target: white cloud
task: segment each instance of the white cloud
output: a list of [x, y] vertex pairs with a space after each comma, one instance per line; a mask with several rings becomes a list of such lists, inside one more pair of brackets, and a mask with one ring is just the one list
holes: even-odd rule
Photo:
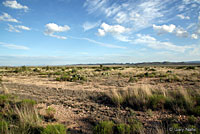
[[100, 29], [98, 29], [98, 35], [101, 36], [105, 36], [105, 34], [106, 34], [104, 30]]
[[156, 26], [154, 23], [153, 25], [153, 29], [157, 31], [159, 33], [157, 34], [171, 33], [176, 29], [176, 26], [172, 24], [171, 23], [168, 27], [168, 25]]
[[130, 31], [131, 30], [120, 25], [109, 25], [105, 23], [102, 23], [100, 27], [103, 29], [98, 29], [98, 32], [100, 36], [104, 36], [106, 33], [110, 33], [115, 35], [116, 34], [120, 34], [125, 33]]
[[191, 37], [193, 39], [198, 39], [198, 35], [196, 34], [192, 34]]
[[120, 2], [116, 1], [115, 2], [111, 2], [107, 0], [86, 0], [83, 6], [87, 8], [88, 13], [92, 13], [96, 15], [104, 15], [110, 22], [119, 23], [119, 24], [127, 27], [131, 27], [131, 31], [136, 31], [152, 26], [152, 24], [165, 22], [169, 20], [165, 19], [172, 14], [172, 7], [170, 8], [165, 5], [167, 4], [171, 4], [174, 2], [170, 0], [163, 1], [161, 0], [154, 1], [156, 0], [151, 0], [131, 1], [133, 0], [128, 1], [124, 1]]
[[29, 8], [26, 6], [24, 6], [19, 3], [15, 0], [10, 0], [12, 1], [9, 0], [7, 0], [3, 2], [3, 5], [7, 7], [9, 7], [15, 9], [24, 9], [26, 12]]
[[83, 28], [85, 32], [86, 31], [94, 28], [99, 26], [100, 25], [100, 21], [96, 22], [86, 22], [83, 24]]
[[[174, 19], [174, 16], [178, 15], [177, 16], [184, 19], [190, 19], [189, 15], [196, 16], [199, 11], [200, 11], [200, 7], [199, 6], [195, 7], [193, 6], [199, 4], [199, 0], [180, 0], [138, 0], [112, 1], [112, 2], [108, 0], [86, 0], [84, 4], [84, 6], [90, 15], [91, 14], [103, 17], [112, 24], [119, 24], [122, 26], [130, 28], [132, 32], [137, 32], [143, 29], [150, 27], [154, 24], [158, 25], [160, 24], [167, 23]], [[189, 16], [184, 16], [184, 15], [188, 15]]]
[[27, 30], [27, 31], [31, 30], [29, 27], [21, 25], [16, 26], [15, 27], [23, 30]]
[[200, 16], [199, 14], [198, 19], [197, 29], [196, 33], [200, 35]]
[[157, 31], [159, 33], [157, 34], [172, 33], [179, 37], [188, 37], [189, 33], [181, 27], [176, 27], [176, 26], [172, 24], [168, 25], [166, 25], [156, 26], [154, 23], [153, 28], [153, 29]]
[[70, 27], [66, 25], [62, 26], [58, 26], [57, 24], [53, 23], [49, 23], [45, 25], [46, 29], [45, 28], [44, 34], [46, 35], [60, 39], [66, 39], [66, 37], [62, 36], [55, 35], [54, 33], [56, 33], [68, 31], [70, 30]]
[[113, 48], [117, 48], [126, 49], [126, 47], [123, 47], [111, 44], [108, 44], [100, 42], [87, 38], [81, 38], [83, 39], [96, 44], [106, 47]]
[[126, 47], [124, 47], [116, 45], [104, 43], [94, 40], [93, 40], [89, 38], [82, 38], [70, 36], [67, 36], [73, 39], [84, 40], [88, 41], [95, 44], [99, 44], [98, 45], [110, 48], [115, 48], [126, 49]]
[[0, 44], [1, 46], [6, 47], [10, 49], [15, 49], [26, 50], [30, 49], [28, 47], [24, 46], [11, 44], [2, 42], [0, 42]]
[[128, 36], [123, 35], [119, 34], [115, 35], [114, 34], [114, 38], [115, 38], [120, 41], [127, 42], [131, 42], [131, 41]]
[[8, 24], [9, 28], [7, 30], [11, 32], [21, 32], [20, 29], [23, 30], [28, 30], [26, 31], [32, 30], [30, 28], [22, 25], [19, 25], [15, 26]]
[[9, 28], [8, 27], [8, 31], [13, 32], [21, 32], [12, 25], [8, 24]]
[[4, 21], [13, 22], [19, 23], [19, 21], [15, 19], [7, 13], [2, 13], [4, 14], [0, 16], [0, 21]]
[[188, 32], [182, 28], [181, 27], [177, 27], [179, 28], [176, 28], [174, 32], [176, 36], [181, 37], [188, 37]]
[[130, 20], [127, 18], [129, 17], [126, 13], [121, 11], [122, 12], [118, 12], [116, 16], [114, 17], [115, 21], [121, 24], [122, 23], [124, 23]]
[[176, 16], [182, 19], [186, 19], [189, 20], [191, 18], [189, 16], [185, 16], [181, 14], [179, 14]]
[[121, 6], [114, 4], [113, 5], [105, 9], [105, 13], [107, 17], [111, 16], [115, 14], [120, 11], [121, 7]]
[[106, 2], [107, 4], [107, 0], [86, 0], [84, 4], [84, 7], [87, 7], [87, 11], [90, 13], [94, 13], [96, 11], [100, 9], [100, 10], [105, 9], [105, 7], [104, 9]]
[[194, 29], [196, 25], [196, 23], [191, 23], [185, 28], [188, 29]]
[[172, 44], [174, 43], [168, 42], [163, 42], [159, 41], [155, 38], [148, 35], [144, 35], [138, 34], [137, 35], [138, 38], [132, 42], [135, 44], [139, 44], [146, 45], [151, 48], [156, 49], [163, 49], [179, 52], [183, 52], [187, 49], [193, 48], [189, 46], [179, 46]]

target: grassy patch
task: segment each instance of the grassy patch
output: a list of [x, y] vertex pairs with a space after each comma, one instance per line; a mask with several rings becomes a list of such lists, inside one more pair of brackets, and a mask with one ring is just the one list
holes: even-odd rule
[[[64, 125], [56, 124], [58, 125], [47, 125], [45, 128], [42, 124], [42, 119], [41, 119], [35, 106], [36, 102], [33, 100], [27, 99], [21, 100], [18, 98], [14, 96], [10, 95], [0, 95], [0, 133], [3, 134], [65, 134], [66, 132], [66, 127], [65, 129]], [[52, 114], [52, 111], [55, 111], [50, 108], [47, 110], [49, 115]]]
[[72, 74], [70, 75], [66, 74], [64, 75], [63, 75], [59, 77], [56, 78], [56, 81], [67, 81], [71, 82], [82, 81], [87, 81], [87, 78], [84, 76], [82, 76], [78, 74]]
[[186, 114], [190, 115], [194, 114], [195, 115], [200, 116], [200, 107], [198, 97], [196, 97], [185, 89], [181, 88], [176, 90], [169, 91], [164, 89], [162, 90], [158, 89], [154, 89], [146, 87], [142, 87], [138, 88], [131, 88], [124, 90], [111, 90], [107, 95], [113, 103], [117, 106], [122, 106], [126, 107], [127, 106], [133, 108], [134, 110], [138, 110], [145, 111], [148, 109], [155, 110], [162, 110], [166, 109], [178, 114]]
[[60, 124], [56, 124], [54, 125], [47, 125], [45, 129], [40, 133], [42, 134], [66, 134], [66, 129], [64, 125]]
[[104, 121], [100, 122], [97, 126], [95, 126], [94, 130], [94, 134], [142, 134], [144, 133], [143, 129], [143, 125], [138, 121], [137, 120], [133, 120], [127, 124], [116, 124], [111, 121]]

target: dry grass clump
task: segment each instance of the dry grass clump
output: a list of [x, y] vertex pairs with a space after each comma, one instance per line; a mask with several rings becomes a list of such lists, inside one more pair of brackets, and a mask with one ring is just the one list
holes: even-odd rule
[[[136, 110], [139, 110], [146, 111], [147, 109], [158, 110], [162, 109], [163, 110], [165, 109], [170, 110], [176, 113], [192, 114], [196, 114], [194, 113], [194, 109], [196, 109], [197, 114], [199, 114], [199, 104], [197, 103], [199, 98], [198, 96], [194, 97], [194, 93], [193, 95], [192, 92], [188, 92], [185, 88], [180, 87], [174, 90], [167, 90], [163, 87], [152, 87], [148, 85], [143, 85], [141, 86], [126, 89], [112, 90], [108, 93], [107, 94], [107, 95], [112, 101], [115, 105], [120, 106], [127, 106], [132, 108]], [[197, 95], [196, 92], [195, 95]]]
[[5, 95], [0, 95], [0, 133], [3, 134], [64, 134], [66, 133], [66, 129], [64, 125], [59, 124], [55, 125], [51, 125], [46, 127], [43, 126], [44, 121], [42, 121], [42, 119], [38, 113], [38, 112], [35, 106], [35, 101], [26, 99], [27, 100], [21, 100], [17, 98], [14, 96], [7, 94], [3, 94]]

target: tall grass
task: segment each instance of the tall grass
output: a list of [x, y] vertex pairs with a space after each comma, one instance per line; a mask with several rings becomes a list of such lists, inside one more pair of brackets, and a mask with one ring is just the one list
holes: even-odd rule
[[7, 94], [3, 94], [5, 95], [0, 95], [0, 134], [64, 134], [66, 133], [66, 129], [65, 126], [59, 124], [53, 125], [52, 125], [45, 127], [43, 125], [44, 121], [42, 121], [35, 105], [36, 104], [35, 101], [26, 99], [25, 100], [21, 100], [14, 96]]
[[190, 113], [194, 112], [193, 109], [199, 105], [196, 101], [198, 97], [194, 97], [194, 94], [193, 94], [187, 90], [181, 87], [178, 88], [173, 90], [167, 90], [163, 87], [153, 87], [146, 85], [141, 85], [143, 86], [125, 89], [113, 90], [112, 90], [106, 94], [112, 101], [115, 105], [120, 106], [128, 106], [136, 110], [140, 110], [145, 111], [148, 109], [157, 110], [162, 109], [166, 109], [179, 113]]

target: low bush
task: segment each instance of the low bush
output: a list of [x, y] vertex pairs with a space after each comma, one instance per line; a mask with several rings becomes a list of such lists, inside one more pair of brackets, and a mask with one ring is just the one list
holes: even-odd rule
[[184, 69], [188, 70], [194, 70], [195, 68], [195, 66], [189, 66]]
[[178, 114], [185, 114], [190, 115], [194, 114], [195, 115], [200, 116], [200, 108], [199, 101], [198, 97], [195, 97], [185, 89], [182, 88], [174, 90], [166, 90], [162, 89], [162, 90], [147, 88], [149, 87], [143, 87], [139, 88], [130, 88], [125, 90], [119, 89], [121, 90], [112, 90], [109, 92], [107, 94], [113, 104], [117, 106], [121, 106], [125, 107], [127, 106], [135, 110], [137, 110], [146, 111], [147, 109], [156, 110], [162, 110], [166, 109]]
[[116, 124], [111, 121], [104, 121], [100, 122], [97, 126], [95, 126], [94, 130], [94, 134], [142, 134], [144, 133], [143, 128], [144, 130], [142, 123], [138, 122], [140, 121], [135, 120], [131, 120], [131, 121], [127, 123], [129, 124]]
[[20, 104], [23, 105], [29, 105], [33, 106], [33, 105], [37, 104], [35, 100], [27, 99], [22, 99], [24, 100], [20, 101]]
[[74, 74], [72, 75], [63, 75], [59, 77], [56, 78], [56, 81], [67, 81], [71, 82], [82, 81], [87, 81], [87, 78], [78, 74]]
[[66, 134], [66, 127], [64, 125], [60, 124], [56, 124], [54, 125], [47, 125], [45, 129], [44, 127], [44, 130], [40, 133], [43, 134]]
[[137, 77], [133, 77], [131, 76], [128, 81], [130, 83], [139, 81], [138, 80], [138, 78]]
[[152, 108], [150, 109], [155, 110], [164, 109], [164, 105], [166, 101], [166, 98], [162, 95], [154, 95], [150, 97], [149, 100], [148, 108]]
[[39, 72], [41, 71], [37, 68], [35, 68], [34, 67], [33, 72]]
[[113, 122], [109, 121], [104, 121], [100, 122], [97, 126], [95, 126], [94, 130], [94, 134], [114, 134], [114, 132], [113, 128], [115, 124]]
[[197, 115], [195, 116], [200, 116], [200, 106], [195, 106], [197, 107], [194, 107], [193, 111], [192, 109], [193, 114]]
[[46, 110], [46, 112], [45, 117], [44, 115], [45, 120], [50, 121], [51, 120], [55, 120], [54, 116], [56, 112], [56, 110], [54, 108], [50, 107], [49, 106]]
[[9, 126], [8, 122], [4, 121], [6, 120], [1, 120], [0, 118], [0, 133], [3, 134], [8, 134], [9, 132], [9, 127], [7, 126]]

